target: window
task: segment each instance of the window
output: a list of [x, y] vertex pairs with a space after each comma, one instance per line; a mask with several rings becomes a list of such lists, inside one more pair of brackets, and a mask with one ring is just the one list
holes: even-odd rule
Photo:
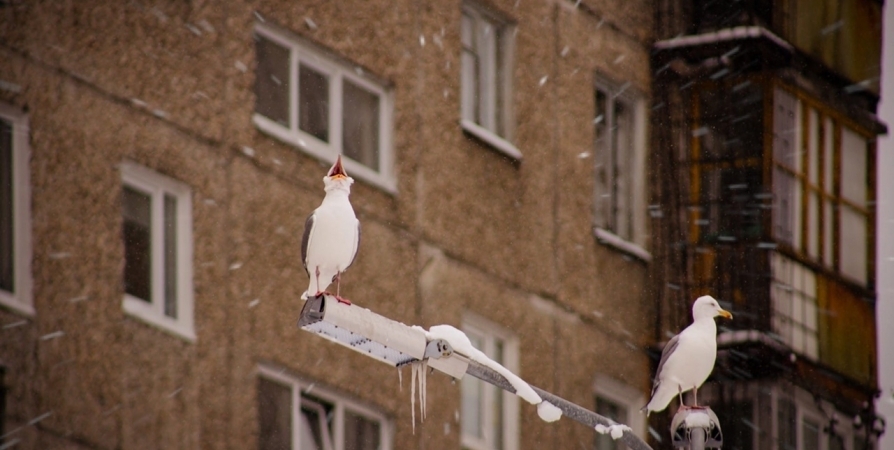
[[645, 154], [644, 121], [640, 103], [636, 95], [626, 87], [616, 88], [608, 83], [598, 81], [595, 90], [595, 178], [595, 220], [597, 228], [604, 234], [611, 234], [623, 241], [639, 246], [632, 252], [635, 256], [648, 255], [642, 248], [646, 240], [645, 217]]
[[391, 138], [392, 104], [391, 95], [385, 84], [362, 69], [295, 37], [266, 25], [257, 25], [255, 32], [255, 46], [257, 62], [255, 88], [256, 100], [254, 122], [262, 131], [295, 146], [324, 161], [332, 163], [340, 153], [345, 157], [344, 163], [351, 174], [389, 191], [395, 191], [396, 185], [393, 175]]
[[282, 371], [261, 367], [258, 383], [259, 450], [387, 450], [391, 448], [391, 426], [383, 415], [360, 404], [337, 395], [314, 383], [308, 384], [283, 374]]
[[22, 314], [34, 315], [32, 296], [31, 257], [30, 163], [29, 130], [27, 116], [16, 108], [0, 103], [0, 305]]
[[[464, 448], [472, 450], [514, 450], [518, 448], [518, 397], [473, 377], [464, 377], [462, 381], [461, 415], [462, 443]], [[490, 322], [470, 316], [464, 322], [463, 330], [476, 348], [511, 371], [518, 373], [518, 345], [516, 339]]]
[[819, 355], [818, 336], [818, 315], [816, 274], [810, 269], [797, 262], [774, 251], [771, 255], [771, 268], [773, 276], [771, 291], [771, 300], [773, 307], [772, 323], [774, 332], [794, 351], [816, 361]]
[[870, 230], [869, 183], [871, 170], [870, 149], [867, 136], [845, 125], [842, 120], [825, 114], [823, 108], [777, 87], [774, 94], [773, 189], [775, 204], [773, 214], [773, 234], [776, 239], [814, 261], [840, 273], [843, 277], [863, 285], [869, 284], [869, 236]]
[[779, 397], [777, 401], [777, 439], [780, 450], [798, 450], [797, 427], [797, 409], [793, 401], [785, 397]]
[[692, 173], [692, 192], [697, 194], [698, 206], [692, 210], [691, 232], [695, 243], [718, 244], [755, 241], [762, 236], [761, 208], [762, 170], [761, 160], [763, 120], [763, 101], [762, 86], [747, 80], [730, 80], [724, 82], [706, 83], [693, 93], [697, 114], [691, 133], [691, 147], [698, 151]]
[[[639, 410], [647, 401], [639, 391], [615, 379], [602, 375], [598, 375], [594, 385], [595, 412], [620, 424], [628, 425], [637, 436], [643, 437], [645, 422]], [[622, 442], [615, 440], [609, 435], [595, 433], [595, 450], [622, 450], [627, 448]]]
[[122, 206], [123, 218], [123, 234], [125, 255], [124, 278], [125, 292], [123, 307], [126, 312], [162, 329], [191, 341], [195, 339], [193, 324], [192, 239], [191, 197], [189, 186], [133, 163], [125, 162], [120, 165], [123, 182]]
[[512, 131], [512, 108], [511, 97], [513, 30], [506, 20], [502, 20], [486, 9], [466, 1], [463, 6], [461, 26], [462, 49], [461, 62], [461, 109], [462, 125], [465, 130], [500, 151], [515, 159], [521, 159], [521, 152], [510, 143]]

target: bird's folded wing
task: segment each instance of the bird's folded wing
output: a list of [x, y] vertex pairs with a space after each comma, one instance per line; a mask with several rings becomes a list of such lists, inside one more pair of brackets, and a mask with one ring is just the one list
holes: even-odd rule
[[652, 395], [654, 395], [660, 383], [661, 375], [665, 364], [669, 358], [672, 353], [676, 350], [679, 343], [679, 339], [680, 335], [678, 334], [671, 338], [665, 346], [662, 352], [662, 354], [656, 373], [653, 386]]
[[310, 240], [312, 236], [315, 217], [315, 213], [311, 213], [306, 220], [305, 224], [304, 233], [302, 238], [301, 251], [302, 262], [307, 272], [307, 251]]

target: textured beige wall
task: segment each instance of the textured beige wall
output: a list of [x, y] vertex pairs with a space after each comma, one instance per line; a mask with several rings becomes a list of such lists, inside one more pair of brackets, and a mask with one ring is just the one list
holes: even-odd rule
[[[24, 448], [253, 448], [257, 440], [255, 389], [258, 363], [267, 362], [351, 396], [383, 412], [395, 421], [395, 448], [458, 448], [459, 385], [439, 375], [429, 379], [429, 419], [412, 434], [408, 390], [399, 391], [395, 370], [295, 329], [300, 295], [308, 282], [298, 257], [304, 218], [322, 199], [323, 163], [258, 131], [253, 124], [253, 25], [262, 17], [339, 54], [392, 84], [394, 99], [394, 143], [398, 192], [394, 196], [358, 180], [351, 197], [364, 229], [359, 259], [345, 277], [345, 294], [363, 306], [407, 324], [459, 324], [468, 311], [517, 333], [522, 351], [520, 375], [539, 386], [592, 409], [592, 383], [599, 372], [646, 391], [650, 367], [643, 349], [652, 335], [652, 305], [644, 290], [646, 266], [596, 242], [592, 234], [592, 159], [577, 156], [592, 149], [593, 82], [596, 71], [631, 85], [648, 99], [650, 7], [647, 1], [574, 3], [561, 1], [494, 1], [492, 6], [517, 23], [514, 78], [515, 142], [525, 159], [518, 165], [462, 133], [458, 124], [460, 2], [403, 1], [307, 3], [290, 1], [17, 2], [0, 9], [0, 79], [21, 86], [21, 91], [0, 90], [0, 101], [28, 109], [31, 128], [35, 315], [26, 325], [0, 330], [0, 363], [7, 367], [8, 405], [7, 432], [50, 410], [52, 415], [18, 433]], [[122, 313], [122, 257], [119, 161], [131, 159], [192, 187], [196, 343], [186, 343]], [[593, 432], [568, 420], [549, 426], [523, 403], [520, 414], [522, 448], [590, 446]], [[23, 319], [0, 308], [0, 325]], [[61, 338], [40, 341], [40, 336], [63, 330]], [[243, 145], [256, 149], [254, 158], [241, 153]]]

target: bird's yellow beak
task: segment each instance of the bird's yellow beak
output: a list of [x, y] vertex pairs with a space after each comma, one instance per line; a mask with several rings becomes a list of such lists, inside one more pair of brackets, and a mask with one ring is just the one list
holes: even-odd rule
[[718, 315], [728, 319], [733, 319], [733, 315], [728, 311], [721, 309], [718, 311]]

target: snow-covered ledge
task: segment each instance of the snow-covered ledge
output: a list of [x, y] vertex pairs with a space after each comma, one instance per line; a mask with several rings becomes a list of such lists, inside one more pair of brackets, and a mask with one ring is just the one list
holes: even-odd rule
[[594, 232], [596, 237], [602, 244], [610, 246], [616, 249], [639, 259], [645, 262], [651, 262], [652, 258], [651, 253], [640, 246], [622, 238], [610, 231], [599, 227], [595, 227]]
[[518, 148], [508, 141], [489, 130], [471, 121], [463, 119], [461, 125], [464, 131], [474, 136], [492, 147], [496, 150], [518, 161], [522, 160], [522, 154]]

